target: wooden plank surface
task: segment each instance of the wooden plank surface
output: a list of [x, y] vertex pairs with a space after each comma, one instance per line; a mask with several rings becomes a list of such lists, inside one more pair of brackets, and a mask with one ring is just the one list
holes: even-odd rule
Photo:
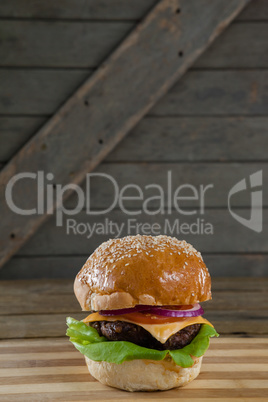
[[248, 7], [247, 6], [238, 17], [238, 19], [245, 21], [250, 21], [257, 20], [261, 21], [268, 20], [268, 4], [266, 0], [254, 0]]
[[38, 128], [39, 128], [43, 125], [47, 118], [43, 117], [0, 117], [0, 161], [7, 162], [34, 134]]
[[246, 116], [242, 117], [171, 117], [163, 116], [163, 118], [159, 117], [144, 118], [132, 131], [108, 156], [105, 161], [113, 162], [120, 161], [136, 162], [143, 161], [172, 162], [187, 161], [191, 162], [202, 161], [219, 161], [223, 162], [234, 161], [267, 160], [268, 136], [268, 117], [250, 117]]
[[[81, 182], [86, 173], [94, 169], [114, 147], [149, 110], [155, 103], [190, 66], [243, 8], [249, 2], [245, 0], [237, 0], [230, 3], [221, 0], [211, 3], [208, 12], [206, 0], [198, 1], [182, 1], [179, 6], [184, 9], [185, 16], [182, 20], [177, 12], [178, 4], [175, 0], [162, 0], [147, 17], [94, 75], [93, 80], [89, 79], [60, 110], [16, 156], [6, 168], [2, 169], [0, 182], [3, 189], [16, 172], [44, 170], [49, 166], [55, 176], [62, 184]], [[4, 221], [2, 227], [0, 260], [2, 265], [12, 256], [46, 219], [45, 215], [32, 217], [16, 216], [16, 228], [14, 228], [14, 216], [6, 204], [3, 211]], [[68, 172], [63, 161], [59, 162], [59, 150], [62, 143], [62, 134], [66, 143], [70, 144], [69, 149], [64, 149], [64, 159], [72, 161], [72, 169]], [[105, 120], [102, 113], [105, 92]], [[32, 199], [28, 202], [33, 202], [38, 195], [31, 193]], [[89, 126], [91, 131], [90, 139], [87, 134]], [[201, 19], [205, 25], [195, 23]], [[72, 142], [74, 131], [77, 139]], [[121, 82], [129, 82], [128, 86], [124, 86]], [[1, 204], [6, 203], [2, 195]], [[165, 54], [165, 64], [161, 63]], [[77, 121], [83, 122], [78, 126]], [[122, 116], [122, 103], [124, 107]], [[48, 164], [47, 154], [50, 158]], [[150, 73], [154, 68], [154, 74]]]
[[[74, 21], [70, 22], [38, 20], [23, 20], [2, 20], [1, 25], [0, 66], [24, 67], [93, 68], [99, 65], [103, 60], [125, 37], [134, 27], [136, 23], [127, 21], [107, 22], [93, 21], [88, 22]], [[202, 56], [193, 67], [198, 68], [268, 68], [268, 51], [267, 46], [268, 26], [267, 22], [236, 22], [231, 25]], [[181, 16], [186, 17], [182, 11]], [[9, 46], [12, 40], [12, 47]]]
[[[1, 328], [0, 335], [0, 339], [17, 338], [39, 338], [43, 336], [50, 337], [64, 336], [66, 329], [66, 317], [71, 316], [79, 321], [86, 317], [86, 313], [68, 311], [64, 313], [41, 313], [40, 315], [34, 314], [15, 314], [8, 317], [0, 315], [0, 322]], [[267, 314], [264, 312], [259, 312], [255, 311], [205, 311], [204, 317], [213, 323], [219, 333], [228, 336], [248, 336], [252, 337], [259, 336], [268, 336], [268, 329]]]
[[157, 0], [87, 0], [86, 2], [83, 0], [60, 0], [56, 7], [53, 1], [39, 0], [38, 2], [26, 0], [10, 0], [7, 2], [1, 2], [0, 7], [0, 16], [8, 18], [31, 18], [36, 19], [41, 18], [61, 20], [61, 19], [80, 20], [126, 20], [135, 20], [143, 18], [146, 13], [157, 3]]
[[[180, 217], [178, 213], [173, 210], [171, 215], [166, 216], [160, 215], [152, 215], [142, 214], [138, 216], [129, 217], [135, 221], [130, 222], [124, 213], [118, 210], [112, 211], [109, 215], [109, 221], [124, 226], [120, 236], [135, 234], [139, 232], [146, 235], [146, 229], [136, 228], [136, 219], [138, 223], [153, 223], [157, 221], [160, 224], [161, 234], [173, 235], [183, 239], [192, 244], [200, 251], [206, 253], [268, 253], [267, 247], [268, 221], [267, 216], [268, 210], [264, 208], [263, 215], [263, 229], [262, 233], [257, 233], [248, 229], [235, 220], [226, 209], [217, 208], [215, 209], [207, 209], [205, 215], [188, 216]], [[67, 228], [65, 220], [62, 227], [56, 227], [55, 219], [53, 216], [44, 226], [21, 250], [19, 254], [21, 256], [71, 255], [89, 255], [98, 245], [107, 240], [114, 235], [107, 231], [108, 234], [96, 233], [88, 239], [89, 232], [82, 232], [79, 234], [73, 229]], [[185, 222], [189, 224], [197, 222], [197, 218], [203, 219], [207, 222], [211, 223], [214, 229], [213, 234], [201, 235], [182, 231], [177, 234], [175, 226], [175, 233], [170, 231], [166, 223], [165, 219], [169, 220], [172, 226], [176, 219], [179, 219], [181, 224]], [[105, 216], [100, 217], [98, 216], [90, 217], [83, 211], [74, 217], [77, 224], [82, 223], [87, 223], [91, 225], [98, 223], [105, 225]], [[249, 216], [251, 211], [237, 208], [235, 212], [241, 216]]]
[[26, 114], [30, 116], [39, 115], [45, 115], [49, 118], [79, 86], [92, 74], [92, 70], [88, 69], [81, 70], [55, 70], [33, 69], [0, 69], [0, 79], [1, 83], [0, 92], [0, 114], [17, 114], [22, 115]]
[[221, 71], [192, 71], [187, 74], [182, 81], [177, 83], [159, 103], [151, 110], [150, 115], [161, 116], [167, 115], [171, 116], [176, 115], [195, 115], [210, 116], [215, 114], [220, 116], [225, 115], [231, 116], [240, 115], [267, 115], [268, 105], [268, 100], [266, 95], [268, 86], [268, 72], [264, 70], [252, 71], [231, 70]]
[[[11, 20], [1, 21], [1, 32], [2, 38], [0, 49], [0, 65], [5, 66], [58, 67], [94, 67], [100, 64], [119, 44], [131, 30], [135, 27], [135, 23], [130, 22], [102, 23], [97, 22], [91, 23], [71, 22], [54, 22], [54, 23], [43, 21], [34, 22], [26, 20], [15, 21]], [[14, 43], [10, 49], [10, 42]]]
[[91, 377], [87, 371], [83, 356], [65, 339], [56, 339], [50, 340], [46, 339], [23, 341], [1, 341], [0, 346], [0, 389], [1, 401], [17, 401], [48, 400], [76, 401], [89, 400], [109, 401], [150, 400], [163, 400], [163, 398], [173, 401], [180, 399], [198, 402], [210, 399], [212, 400], [237, 402], [245, 400], [263, 402], [267, 396], [268, 360], [265, 351], [267, 344], [267, 338], [251, 339], [242, 339], [228, 338], [212, 339], [210, 347], [204, 357], [200, 375], [191, 383], [185, 387], [164, 392], [144, 393], [129, 393], [104, 386]]
[[[132, 130], [130, 135], [123, 139], [107, 157], [104, 162], [175, 162], [218, 161], [222, 162], [233, 161], [267, 161], [268, 135], [268, 117], [264, 116], [258, 117], [245, 116], [241, 117], [164, 117], [146, 117]], [[20, 117], [10, 116], [8, 117], [0, 117], [0, 161], [5, 162], [9, 160], [19, 148], [27, 142], [35, 132], [45, 121], [46, 117]]]
[[[214, 116], [253, 116], [257, 115], [266, 116], [268, 108], [267, 94], [268, 71], [262, 70], [251, 70], [245, 71], [239, 70], [211, 71], [196, 71], [190, 70], [168, 93], [149, 114], [156, 116]], [[64, 102], [65, 98], [81, 84], [89, 73], [85, 70], [38, 70], [26, 69], [22, 70], [0, 69], [0, 78], [1, 82], [0, 93], [0, 114], [12, 115], [16, 114], [39, 115], [51, 115]]]
[[267, 22], [259, 23], [246, 23], [233, 23], [221, 36], [201, 57], [193, 67], [198, 68], [267, 68], [268, 64], [268, 43], [267, 39], [268, 35], [268, 26]]
[[[65, 317], [70, 315], [77, 319], [83, 319], [87, 313], [82, 312], [73, 292], [73, 279], [40, 279], [38, 280], [17, 280], [0, 282], [0, 338], [30, 338], [63, 336], [66, 330]], [[212, 287], [213, 299], [203, 305], [205, 312], [205, 317], [211, 320], [221, 335], [268, 336], [268, 324], [266, 311], [268, 307], [268, 278], [218, 278], [212, 277]], [[76, 270], [73, 274], [73, 278], [81, 268], [82, 264], [76, 266]]]
[[[71, 316], [79, 321], [86, 317], [86, 313], [68, 311], [64, 313], [41, 313], [40, 315], [26, 314], [15, 314], [8, 317], [4, 316], [0, 316], [0, 322], [1, 326], [0, 339], [17, 338], [38, 338], [44, 336], [45, 333], [47, 337], [65, 336], [66, 328], [66, 317]], [[254, 311], [244, 312], [239, 311], [217, 312], [205, 311], [204, 317], [211, 321], [221, 335], [231, 336], [248, 336], [252, 337], [259, 336], [268, 336], [268, 328], [267, 315], [263, 312], [258, 312]], [[252, 317], [254, 314], [254, 320]]]
[[[2, 280], [0, 286], [1, 291], [0, 298], [0, 310], [2, 316], [40, 314], [81, 313], [81, 309], [74, 295], [73, 288], [73, 281], [76, 274], [83, 265], [76, 265], [76, 271], [71, 279], [49, 279], [31, 280], [25, 281], [21, 280], [7, 281]], [[248, 281], [244, 278], [216, 278], [212, 275], [212, 280], [213, 300], [204, 304], [205, 311], [211, 314], [217, 314], [217, 312], [237, 312], [253, 314], [259, 310], [260, 306], [263, 311], [268, 309], [268, 278], [249, 278]], [[246, 302], [250, 296], [251, 302]], [[250, 280], [250, 286], [247, 285]]]
[[[163, 396], [174, 401], [180, 398], [198, 402], [208, 398], [213, 398], [221, 402], [228, 400], [235, 402], [245, 400], [264, 401], [267, 393], [268, 363], [267, 344], [268, 346], [267, 306], [268, 278], [213, 278], [213, 300], [204, 304], [205, 316], [211, 320], [221, 334], [220, 338], [212, 339], [210, 347], [204, 358], [201, 373], [197, 379], [186, 387], [161, 393], [141, 393], [133, 394], [107, 388], [96, 381], [88, 374], [83, 357], [65, 338], [57, 338], [65, 333], [65, 317], [69, 314], [81, 320], [85, 316], [74, 297], [72, 287], [73, 281], [67, 280], [5, 281], [0, 282], [0, 337], [17, 339], [4, 340], [0, 341], [0, 401], [63, 400], [129, 400], [136, 399], [143, 400], [154, 399], [163, 400]], [[234, 337], [224, 337], [233, 333]], [[246, 302], [250, 299], [251, 303]]]
[[[103, 218], [101, 211], [108, 209], [120, 209], [131, 217], [135, 214], [132, 210], [137, 210], [137, 218], [142, 212], [147, 212], [157, 217], [163, 215], [168, 218], [167, 208], [178, 208], [178, 217], [183, 218], [184, 211], [191, 209], [193, 215], [202, 215], [201, 204], [204, 203], [204, 218], [206, 218], [205, 209], [210, 208], [228, 208], [228, 194], [231, 188], [238, 182], [256, 172], [262, 170], [263, 174], [263, 206], [268, 208], [268, 190], [266, 183], [268, 184], [268, 162], [246, 163], [215, 163], [207, 162], [203, 163], [104, 163], [96, 169], [93, 176], [88, 176], [86, 180], [80, 185], [84, 195], [88, 195], [88, 200], [90, 204], [89, 216], [94, 211], [99, 211], [99, 219]], [[22, 180], [17, 182], [13, 189], [12, 195], [15, 204], [22, 208], [28, 209], [27, 199], [22, 198], [26, 188], [33, 193], [37, 187], [36, 181]], [[231, 207], [236, 208], [251, 208], [251, 200], [246, 191], [242, 191], [231, 198]], [[74, 209], [77, 205], [77, 193], [68, 199], [65, 203], [66, 208]], [[123, 200], [121, 205], [115, 200], [117, 190]], [[178, 194], [179, 198], [175, 205], [175, 191], [182, 186]], [[65, 168], [71, 171], [72, 167], [66, 160]], [[60, 185], [56, 180], [50, 181], [46, 180], [45, 184], [56, 183]], [[159, 187], [161, 187], [163, 195], [160, 202], [160, 192]], [[136, 187], [142, 189], [140, 197]], [[191, 189], [182, 187], [190, 185]], [[85, 201], [82, 209], [86, 208]], [[48, 169], [47, 173], [52, 171]], [[166, 189], [170, 188], [170, 192]]]
[[[21, 279], [44, 278], [73, 278], [76, 274], [78, 270], [84, 263], [89, 255], [68, 255], [64, 256], [58, 255], [51, 255], [49, 256], [16, 256], [8, 262], [0, 273], [0, 279]], [[267, 276], [268, 258], [268, 254], [223, 254], [219, 253], [215, 254], [209, 254], [203, 253], [203, 257], [213, 276], [220, 277], [224, 275], [232, 277], [260, 277]]]
[[[90, 202], [91, 210], [100, 210], [108, 208], [113, 204], [115, 196], [115, 189], [108, 175], [114, 178], [120, 191], [130, 183], [139, 186], [143, 192], [141, 199], [137, 198], [137, 188], [129, 188], [123, 195], [134, 198], [129, 200], [124, 200], [123, 204], [127, 210], [130, 209], [142, 210], [145, 202], [150, 197], [159, 196], [159, 189], [146, 187], [152, 183], [160, 186], [164, 190], [163, 203], [166, 209], [170, 205], [169, 194], [167, 190], [168, 175], [171, 175], [171, 191], [173, 195], [178, 187], [185, 184], [189, 184], [195, 187], [200, 194], [200, 186], [213, 186], [204, 193], [204, 200], [205, 208], [215, 207], [228, 208], [228, 194], [230, 190], [236, 183], [257, 171], [263, 170], [263, 207], [268, 206], [268, 173], [268, 163], [214, 163], [204, 163], [123, 163], [104, 163], [98, 167], [94, 173], [107, 175], [106, 178], [97, 176], [90, 178], [89, 182], [83, 183], [82, 187], [84, 194], [90, 193]], [[247, 197], [245, 191], [240, 191], [231, 201], [232, 207], [251, 207], [251, 198]], [[179, 200], [178, 204], [182, 207], [191, 208], [195, 206], [200, 208], [200, 195], [196, 200]], [[15, 200], [22, 205], [20, 201], [25, 183], [23, 182], [17, 185], [13, 192]], [[160, 205], [159, 199], [152, 199], [148, 204], [148, 210], [154, 210], [157, 218]], [[77, 204], [77, 195], [70, 197], [66, 203], [66, 207], [75, 208]], [[193, 196], [193, 192], [188, 189], [180, 191], [180, 196]], [[118, 203], [114, 208], [119, 208]], [[219, 143], [215, 145], [219, 148]], [[173, 208], [174, 203], [172, 199]]]
[[[135, 20], [143, 18], [145, 14], [156, 4], [157, 0], [88, 0], [85, 2], [82, 0], [60, 0], [59, 5], [55, 6], [54, 2], [45, 0], [34, 1], [24, 0], [9, 0], [9, 2], [0, 2], [0, 16], [7, 18], [31, 18], [36, 19], [41, 18], [61, 20], [62, 19], [95, 20]], [[239, 20], [248, 21], [257, 20], [268, 20], [268, 6], [266, 0], [254, 0], [238, 17]]]

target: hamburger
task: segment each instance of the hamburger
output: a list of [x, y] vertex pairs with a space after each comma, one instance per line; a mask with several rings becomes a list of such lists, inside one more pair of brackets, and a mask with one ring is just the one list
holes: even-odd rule
[[164, 390], [186, 385], [199, 375], [203, 356], [209, 345], [209, 338], [218, 335], [211, 323], [201, 316], [204, 312], [199, 303], [211, 300], [211, 278], [200, 253], [186, 242], [165, 236], [145, 236], [137, 235], [116, 239], [112, 239], [100, 245], [88, 259], [76, 277], [74, 284], [74, 292], [83, 310], [89, 313], [82, 322], [67, 317], [67, 334], [74, 345], [85, 357], [90, 374], [102, 383], [110, 386], [129, 391], [143, 391]]

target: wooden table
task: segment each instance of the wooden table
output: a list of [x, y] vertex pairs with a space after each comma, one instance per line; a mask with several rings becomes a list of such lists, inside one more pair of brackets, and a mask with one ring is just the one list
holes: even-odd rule
[[0, 401], [35, 401], [58, 400], [62, 401], [111, 400], [115, 401], [144, 400], [176, 400], [180, 398], [190, 401], [204, 401], [209, 398], [219, 401], [248, 401], [250, 397], [252, 401], [268, 401], [268, 338], [253, 339], [225, 338], [212, 340], [211, 345], [204, 358], [201, 373], [198, 378], [184, 388], [155, 393], [130, 393], [104, 386], [92, 378], [89, 374], [83, 356], [64, 338], [48, 339], [39, 339], [32, 340], [15, 340], [3, 341], [0, 345], [1, 354], [0, 361]]
[[268, 401], [268, 339], [267, 302], [268, 279], [219, 278], [213, 281], [213, 301], [204, 305], [206, 317], [212, 321], [221, 334], [220, 338], [211, 340], [211, 345], [204, 358], [201, 373], [198, 378], [186, 387], [163, 392], [145, 393], [130, 393], [103, 386], [89, 375], [82, 355], [76, 351], [64, 336], [65, 328], [65, 318], [68, 314], [77, 318], [84, 316], [73, 296], [72, 289], [72, 282], [68, 280], [5, 281], [0, 283], [0, 304], [1, 308], [0, 337], [4, 340], [0, 341], [0, 401], [52, 401], [56, 400], [67, 401], [83, 401], [166, 400], [184, 400], [197, 402], [214, 401], [255, 401], [260, 402]]

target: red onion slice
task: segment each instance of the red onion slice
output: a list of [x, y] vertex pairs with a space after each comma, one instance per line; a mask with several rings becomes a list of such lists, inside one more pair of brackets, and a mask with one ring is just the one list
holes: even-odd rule
[[120, 309], [114, 310], [100, 310], [100, 314], [104, 316], [109, 316], [122, 315], [131, 313], [136, 312], [145, 312], [151, 314], [163, 316], [168, 317], [193, 317], [198, 316], [203, 314], [204, 312], [200, 304], [195, 304], [190, 308], [183, 310], [183, 306], [168, 306], [158, 306], [142, 305], [138, 305], [133, 308]]
[[[201, 304], [196, 304], [192, 306], [192, 308], [185, 310], [181, 309], [175, 310], [177, 309], [169, 309], [168, 306], [163, 306], [165, 307], [159, 306], [153, 306], [145, 312], [149, 313], [163, 316], [168, 317], [195, 317], [204, 314], [204, 311], [200, 305]], [[183, 308], [183, 305], [179, 307]]]

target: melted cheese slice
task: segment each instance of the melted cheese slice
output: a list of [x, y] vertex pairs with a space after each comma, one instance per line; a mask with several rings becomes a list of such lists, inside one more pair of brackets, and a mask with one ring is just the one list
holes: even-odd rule
[[132, 321], [121, 316], [103, 316], [98, 313], [92, 313], [82, 321], [86, 323], [97, 321], [116, 321], [118, 320], [132, 323], [138, 325], [142, 327], [149, 332], [150, 332], [153, 337], [162, 343], [165, 343], [168, 338], [177, 332], [190, 325], [197, 324], [205, 324], [210, 325], [212, 328], [213, 326], [209, 321], [205, 319], [201, 316], [186, 318], [182, 321], [175, 322], [162, 324], [151, 324], [137, 323], [136, 321]]

